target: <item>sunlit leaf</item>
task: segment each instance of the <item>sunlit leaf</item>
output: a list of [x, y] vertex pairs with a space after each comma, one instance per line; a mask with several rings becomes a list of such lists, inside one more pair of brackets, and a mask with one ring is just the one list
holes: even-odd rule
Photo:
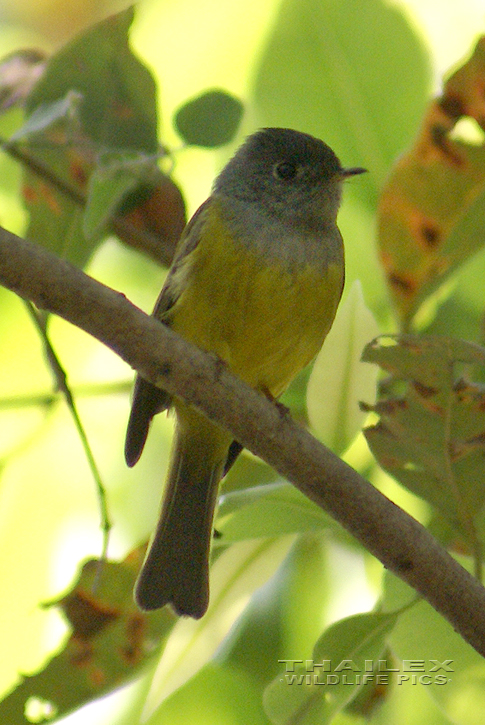
[[[422, 680], [429, 697], [433, 698], [454, 725], [479, 724], [482, 717], [484, 702], [485, 661], [453, 628], [426, 600], [418, 600], [411, 608], [405, 609], [406, 603], [415, 600], [416, 593], [400, 579], [386, 570], [383, 583], [383, 599], [382, 604], [385, 609], [405, 607], [395, 627], [389, 637], [389, 644], [395, 656], [402, 662], [407, 662], [406, 672], [402, 666], [398, 679], [403, 687], [418, 682], [424, 673]], [[462, 558], [461, 563], [467, 567], [467, 561]], [[411, 672], [413, 661], [416, 672]]]
[[106, 562], [101, 566], [99, 561], [91, 560], [84, 565], [79, 579], [71, 591], [55, 605], [61, 608], [72, 629], [72, 633], [61, 652], [48, 662], [42, 670], [26, 677], [0, 704], [0, 718], [2, 722], [21, 725], [30, 723], [24, 710], [32, 712], [36, 709], [59, 716], [99, 697], [133, 678], [170, 633], [176, 617], [166, 608], [149, 615], [142, 613], [135, 605], [132, 593], [136, 576], [144, 554], [144, 550], [137, 550], [122, 563]]
[[265, 710], [274, 725], [326, 725], [365, 685], [366, 673], [368, 682], [373, 682], [374, 676], [369, 674], [365, 661], [374, 661], [378, 659], [385, 647], [387, 637], [395, 625], [398, 615], [394, 613], [386, 614], [371, 613], [358, 615], [341, 620], [330, 626], [316, 643], [312, 659], [302, 663], [297, 660], [285, 660], [285, 671], [267, 687], [264, 697]]
[[[320, 137], [332, 147], [347, 165], [361, 165], [370, 170], [369, 180], [378, 189], [395, 157], [409, 141], [424, 109], [429, 87], [429, 63], [423, 45], [396, 5], [378, 0], [345, 0], [283, 0], [258, 69], [255, 91], [256, 111], [259, 124], [293, 127]], [[400, 81], [392, 84], [392, 97], [388, 94], [391, 77]]]
[[445, 83], [442, 96], [432, 102], [424, 118], [420, 132], [411, 149], [399, 159], [382, 193], [379, 206], [379, 248], [388, 283], [402, 324], [405, 330], [421, 303], [462, 263], [484, 245], [483, 229], [485, 222], [485, 144], [455, 139], [452, 134], [458, 120], [468, 115], [484, 127], [484, 113], [477, 95], [485, 82], [485, 37], [478, 42], [472, 57]]
[[345, 450], [362, 427], [366, 414], [359, 406], [360, 401], [372, 401], [375, 397], [377, 370], [372, 366], [362, 363], [361, 356], [364, 345], [377, 336], [379, 332], [377, 324], [371, 312], [365, 305], [360, 284], [356, 282], [339, 308], [333, 325], [320, 352], [317, 357], [307, 386], [307, 405], [309, 422], [318, 438], [336, 453], [341, 453]]
[[464, 377], [464, 365], [485, 366], [485, 350], [476, 345], [451, 338], [402, 336], [377, 339], [366, 348], [363, 359], [376, 363], [389, 373], [377, 404], [369, 407], [379, 416], [379, 423], [366, 429], [365, 434], [370, 447], [380, 464], [403, 485], [432, 504], [465, 539], [470, 547], [475, 548], [474, 520], [485, 502], [485, 470], [483, 463], [485, 452], [485, 388]]
[[187, 144], [197, 145], [204, 147], [216, 147], [230, 142], [236, 134], [243, 112], [242, 103], [235, 97], [222, 90], [211, 90], [189, 101], [177, 111], [174, 121], [178, 132]]
[[199, 620], [180, 619], [176, 626], [160, 661], [147, 702], [147, 709], [151, 712], [157, 708], [163, 700], [201, 669], [212, 657], [257, 588], [263, 585], [275, 572], [287, 554], [295, 537], [288, 536], [277, 539], [261, 539], [235, 544], [227, 549], [217, 560], [211, 569], [211, 594], [209, 608], [205, 616]]
[[333, 521], [322, 509], [312, 502], [292, 485], [287, 483], [273, 483], [228, 493], [221, 497], [216, 524], [216, 528], [222, 537], [216, 541], [223, 544], [235, 541], [266, 536], [273, 536], [320, 529], [335, 525]]
[[216, 712], [224, 712], [225, 722], [235, 725], [268, 725], [262, 708], [259, 688], [253, 677], [239, 669], [226, 667], [211, 661], [199, 672], [166, 700], [161, 705], [146, 722], [146, 725], [160, 725], [164, 722], [179, 725], [183, 723], [214, 723]]

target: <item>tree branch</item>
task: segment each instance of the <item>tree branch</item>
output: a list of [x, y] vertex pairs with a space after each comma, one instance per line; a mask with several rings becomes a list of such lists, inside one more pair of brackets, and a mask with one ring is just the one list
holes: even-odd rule
[[445, 551], [424, 527], [389, 500], [273, 404], [234, 376], [220, 361], [194, 347], [156, 320], [135, 307], [122, 295], [99, 283], [68, 263], [4, 230], [0, 230], [0, 283], [40, 307], [60, 316], [100, 340], [150, 381], [184, 398], [230, 431], [239, 442], [264, 460], [312, 500], [328, 512], [388, 568], [417, 591], [481, 654], [485, 656], [485, 589]]

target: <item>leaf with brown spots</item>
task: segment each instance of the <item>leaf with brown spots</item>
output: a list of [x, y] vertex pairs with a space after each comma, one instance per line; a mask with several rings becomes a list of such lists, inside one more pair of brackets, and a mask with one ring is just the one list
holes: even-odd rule
[[123, 562], [100, 562], [96, 560], [86, 561], [79, 578], [70, 592], [59, 601], [46, 606], [57, 606], [62, 610], [72, 629], [72, 633], [61, 652], [54, 657], [37, 673], [24, 677], [20, 683], [0, 704], [0, 722], [18, 725], [30, 723], [29, 711], [37, 709], [53, 717], [60, 717], [109, 692], [132, 679], [152, 655], [156, 654], [171, 630], [177, 618], [166, 608], [147, 615], [135, 606], [132, 593], [135, 580], [144, 555], [144, 546], [132, 552]]
[[376, 363], [389, 374], [381, 386], [378, 402], [366, 408], [377, 414], [379, 421], [365, 430], [367, 441], [379, 464], [407, 488], [430, 503], [447, 521], [466, 543], [468, 551], [479, 552], [478, 532], [485, 500], [485, 387], [469, 380], [464, 374], [470, 366], [485, 367], [485, 349], [458, 339], [404, 335], [378, 338], [364, 349], [363, 360]]
[[[149, 71], [131, 51], [127, 37], [133, 18], [133, 8], [129, 8], [87, 29], [58, 51], [47, 61], [42, 75], [26, 99], [26, 121], [9, 146], [12, 154], [24, 164], [24, 199], [30, 215], [27, 237], [79, 266], [83, 266], [110, 229], [128, 244], [144, 251], [163, 264], [169, 264], [175, 247], [185, 223], [185, 206], [180, 190], [158, 167], [160, 152], [157, 134], [157, 108], [155, 83]], [[106, 175], [106, 157], [110, 154], [131, 160], [136, 157], [141, 163], [126, 165], [109, 179]]]
[[408, 329], [412, 318], [423, 301], [462, 263], [483, 246], [485, 239], [483, 232], [485, 221], [485, 144], [476, 145], [454, 138], [452, 134], [457, 122], [466, 115], [474, 119], [484, 128], [485, 114], [485, 38], [481, 38], [469, 60], [447, 80], [442, 95], [431, 103], [413, 147], [398, 160], [387, 182], [380, 199], [378, 228], [380, 254], [385, 270], [389, 287], [404, 330]]

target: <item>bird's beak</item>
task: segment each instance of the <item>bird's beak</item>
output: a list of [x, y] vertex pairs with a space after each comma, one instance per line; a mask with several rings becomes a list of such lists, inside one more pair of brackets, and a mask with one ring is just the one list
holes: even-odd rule
[[342, 168], [340, 172], [342, 178], [346, 178], [364, 173], [367, 173], [367, 169], [360, 167], [352, 167], [350, 168]]

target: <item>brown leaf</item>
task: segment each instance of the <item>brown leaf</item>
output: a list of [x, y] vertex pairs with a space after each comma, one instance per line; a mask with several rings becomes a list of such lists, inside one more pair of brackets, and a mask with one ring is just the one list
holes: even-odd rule
[[63, 649], [37, 673], [24, 677], [20, 683], [0, 704], [0, 722], [20, 725], [32, 722], [26, 715], [33, 708], [49, 716], [59, 717], [112, 690], [133, 678], [148, 659], [156, 653], [169, 634], [177, 617], [166, 608], [150, 614], [142, 613], [134, 604], [132, 592], [137, 573], [144, 556], [145, 547], [138, 547], [122, 562], [101, 562], [92, 559], [84, 564], [79, 578], [71, 590], [59, 601], [45, 606], [60, 606], [73, 630]]
[[458, 266], [483, 245], [485, 239], [482, 232], [485, 215], [485, 144], [475, 145], [453, 138], [452, 132], [458, 120], [466, 115], [476, 119], [482, 127], [485, 121], [485, 39], [481, 37], [472, 56], [446, 83], [442, 95], [431, 102], [414, 145], [397, 162], [382, 193], [378, 210], [379, 248], [389, 287], [403, 327], [407, 329], [413, 316], [425, 298], [435, 290]]

